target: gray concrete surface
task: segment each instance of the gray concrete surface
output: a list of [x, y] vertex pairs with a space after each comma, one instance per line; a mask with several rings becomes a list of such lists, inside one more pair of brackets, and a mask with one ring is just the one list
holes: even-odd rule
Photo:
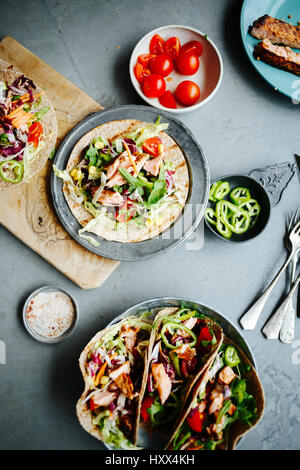
[[[98, 449], [103, 447], [80, 428], [76, 418], [74, 406], [83, 386], [77, 362], [80, 351], [93, 334], [116, 315], [137, 302], [157, 296], [181, 296], [198, 299], [220, 311], [235, 323], [260, 290], [267, 284], [281, 264], [285, 255], [282, 238], [284, 233], [286, 216], [299, 205], [299, 179], [295, 176], [284, 194], [280, 205], [273, 209], [268, 229], [259, 237], [247, 244], [231, 246], [206, 231], [204, 247], [198, 251], [187, 251], [185, 243], [172, 252], [152, 261], [121, 265], [101, 288], [84, 292], [0, 226], [0, 339], [6, 343], [7, 363], [0, 366], [0, 449]], [[256, 74], [243, 52], [239, 31], [239, 12], [241, 2], [228, 0], [143, 1], [125, 0], [100, 1], [81, 0], [1, 1], [0, 36], [11, 35], [105, 106], [141, 102], [131, 86], [127, 70], [130, 54], [136, 42], [148, 31], [163, 24], [186, 24], [198, 28], [208, 34], [219, 46], [224, 62], [224, 80], [215, 98], [199, 111], [183, 116], [182, 120], [200, 141], [209, 162], [212, 178], [232, 172], [248, 173], [250, 169], [293, 159], [293, 153], [299, 153], [299, 107], [275, 91]], [[255, 354], [266, 395], [266, 412], [263, 420], [256, 430], [248, 434], [241, 445], [241, 449], [300, 449], [300, 417], [299, 394], [300, 358], [300, 323], [297, 319], [295, 348], [264, 339], [259, 329], [245, 334]], [[78, 301], [80, 309], [80, 320], [76, 331], [71, 338], [60, 344], [47, 346], [37, 343], [24, 330], [21, 320], [21, 310], [24, 299], [32, 290], [46, 284], [58, 284], [71, 291]], [[260, 327], [278, 301], [284, 286], [283, 278], [267, 304]]]

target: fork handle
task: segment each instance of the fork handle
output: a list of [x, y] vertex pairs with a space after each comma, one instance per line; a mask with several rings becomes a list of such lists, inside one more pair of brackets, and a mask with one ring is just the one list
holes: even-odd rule
[[283, 265], [280, 270], [259, 299], [255, 302], [249, 310], [244, 314], [240, 320], [241, 327], [245, 330], [252, 330], [254, 329], [261, 314], [265, 304], [271, 293], [274, 287], [291, 260], [295, 253], [293, 249]]
[[298, 277], [292, 287], [289, 293], [285, 299], [275, 313], [266, 324], [262, 330], [263, 334], [269, 339], [274, 339], [278, 338], [278, 337], [282, 323], [295, 291], [300, 281], [300, 273]]
[[[295, 311], [293, 305], [293, 300], [291, 299], [286, 312], [280, 331], [279, 337], [282, 342], [288, 344], [292, 343], [294, 340], [295, 318]], [[292, 262], [292, 269], [289, 288], [291, 287], [295, 279], [296, 268], [298, 259], [298, 250], [294, 256]]]

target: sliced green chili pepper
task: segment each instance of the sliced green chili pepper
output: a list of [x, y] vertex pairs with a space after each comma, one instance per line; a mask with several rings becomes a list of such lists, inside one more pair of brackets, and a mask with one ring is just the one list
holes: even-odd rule
[[260, 213], [260, 206], [256, 200], [254, 199], [250, 199], [249, 201], [243, 202], [243, 203], [239, 205], [239, 209], [249, 213], [250, 216], [257, 215]]
[[237, 365], [241, 362], [237, 351], [233, 346], [227, 346], [226, 351], [225, 349], [224, 359], [227, 366], [233, 367]]
[[243, 203], [249, 201], [251, 198], [250, 192], [247, 188], [239, 186], [232, 190], [230, 194], [230, 198], [234, 204], [235, 204], [238, 206]]
[[[246, 232], [249, 229], [251, 220], [250, 216], [246, 213], [241, 212], [240, 214], [237, 213], [232, 216], [230, 221], [228, 225], [231, 231], [237, 234], [242, 234]], [[227, 221], [224, 222], [227, 224]]]
[[250, 199], [250, 200], [241, 204], [240, 204], [239, 208], [244, 211], [249, 213], [251, 220], [250, 226], [253, 226], [256, 222], [258, 216], [261, 210], [261, 208], [257, 201], [254, 199]]
[[213, 194], [213, 196], [215, 199], [216, 200], [222, 200], [230, 191], [230, 186], [228, 182], [227, 181], [225, 182], [220, 182], [222, 183], [218, 185]]
[[216, 182], [211, 186], [211, 187], [209, 195], [209, 200], [213, 202], [216, 202], [216, 200], [214, 196], [214, 194], [216, 190], [223, 182], [224, 181], [220, 180]]
[[232, 392], [233, 396], [237, 401], [238, 403], [242, 403], [243, 402], [246, 390], [246, 381], [245, 379], [241, 379], [234, 388]]
[[[193, 316], [195, 316], [198, 312], [194, 311], [196, 310], [185, 309], [181, 309], [181, 310], [177, 312], [178, 317], [180, 320], [182, 322], [192, 317]], [[185, 311], [190, 312], [183, 315], [181, 314]]]
[[223, 221], [219, 219], [216, 225], [216, 227], [218, 231], [223, 237], [228, 239], [231, 238], [232, 234], [231, 230], [228, 227]]
[[169, 349], [174, 349], [178, 347], [177, 345], [172, 345], [168, 340], [165, 335], [166, 330], [172, 334], [174, 334], [175, 330], [182, 330], [186, 332], [192, 337], [193, 341], [189, 343], [186, 343], [191, 347], [192, 347], [196, 344], [197, 340], [195, 333], [184, 325], [175, 321], [167, 321], [163, 326], [161, 330], [161, 336], [164, 343]]
[[[18, 183], [22, 180], [24, 171], [23, 163], [18, 161], [12, 160], [9, 161], [5, 161], [0, 163], [0, 175], [3, 180], [7, 182], [14, 183]], [[15, 176], [14, 178], [10, 177], [8, 173], [7, 172], [13, 173]]]
[[215, 211], [211, 208], [207, 208], [205, 211], [205, 217], [208, 222], [213, 225], [216, 225], [217, 223], [217, 217]]
[[[240, 210], [237, 206], [233, 204], [228, 201], [219, 201], [216, 206], [216, 211], [218, 219], [225, 224], [230, 231], [237, 234], [241, 234], [247, 231], [250, 225], [251, 220], [249, 214], [245, 212]], [[217, 226], [218, 229], [218, 223]]]

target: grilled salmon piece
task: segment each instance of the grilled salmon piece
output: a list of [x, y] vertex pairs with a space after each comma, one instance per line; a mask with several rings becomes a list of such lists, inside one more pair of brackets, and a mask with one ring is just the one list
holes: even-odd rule
[[229, 385], [236, 376], [236, 375], [233, 370], [230, 366], [227, 366], [223, 368], [219, 374], [219, 382]]
[[[112, 173], [112, 169], [109, 173], [107, 173], [107, 177], [109, 180], [106, 184], [106, 187], [110, 188], [116, 185], [122, 185], [126, 183], [125, 179], [121, 176], [122, 175], [118, 172], [119, 168], [124, 168], [128, 170], [132, 175], [134, 172], [134, 170], [128, 156], [122, 159], [119, 156], [120, 161], [113, 164], [116, 169], [111, 179], [108, 175]], [[136, 169], [138, 174], [144, 165], [148, 158], [148, 154], [136, 153], [132, 156], [134, 161]]]
[[151, 369], [155, 385], [155, 387], [158, 391], [159, 396], [162, 406], [168, 398], [171, 392], [172, 386], [171, 381], [165, 370], [163, 364], [159, 363], [153, 363]]
[[109, 406], [111, 402], [115, 400], [116, 394], [112, 392], [104, 391], [99, 390], [93, 397], [93, 401], [95, 405], [100, 406]]
[[119, 157], [115, 158], [115, 159], [112, 164], [110, 164], [107, 168], [106, 166], [107, 171], [106, 175], [107, 179], [108, 180], [113, 177], [120, 167], [124, 168], [128, 168], [131, 164], [128, 155], [126, 151], [125, 151], [121, 153]]
[[151, 174], [156, 177], [159, 174], [160, 168], [162, 161], [162, 156], [159, 156], [145, 162], [144, 169]]
[[281, 46], [277, 46], [271, 43], [271, 40], [266, 39], [261, 42], [255, 46], [253, 53], [254, 57], [267, 63], [277, 68], [282, 69], [297, 75], [300, 75], [300, 53], [297, 53], [288, 47]]
[[103, 190], [98, 200], [99, 203], [105, 206], [111, 206], [113, 207], [118, 206], [116, 207], [123, 205], [124, 201], [123, 197], [120, 193], [109, 190], [103, 189]]
[[279, 20], [268, 15], [264, 15], [256, 20], [253, 25], [249, 27], [249, 33], [254, 37], [261, 40], [268, 39], [275, 44], [280, 44], [285, 45], [291, 47], [300, 49], [300, 27], [287, 23], [283, 20]]
[[115, 381], [121, 374], [129, 374], [130, 372], [130, 363], [131, 362], [127, 361], [126, 362], [116, 369], [115, 369], [109, 373], [110, 378]]

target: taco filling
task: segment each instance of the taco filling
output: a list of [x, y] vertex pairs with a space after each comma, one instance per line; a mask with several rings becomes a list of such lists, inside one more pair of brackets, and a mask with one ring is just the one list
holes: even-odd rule
[[[132, 121], [126, 120], [123, 132], [116, 136], [112, 134], [112, 139], [106, 136], [117, 126], [113, 122], [95, 129], [81, 151], [76, 151], [70, 159], [66, 170], [62, 171], [53, 165], [54, 173], [65, 182], [65, 196], [71, 209], [84, 228], [79, 231], [79, 235], [89, 240], [93, 244], [97, 244], [96, 240], [86, 236], [83, 232], [93, 232], [106, 238], [125, 242], [148, 238], [152, 235], [153, 227], [161, 227], [169, 217], [168, 226], [182, 210], [187, 195], [188, 181], [186, 162], [175, 142], [170, 143], [170, 137], [166, 138], [164, 131], [168, 128], [168, 123], [161, 123], [159, 118], [154, 125], [135, 121], [137, 123], [132, 131]], [[179, 164], [173, 156], [174, 149], [179, 155]], [[86, 212], [83, 217], [78, 209], [79, 204]], [[179, 176], [184, 170], [184, 178]]]
[[[32, 80], [22, 74], [12, 66], [0, 60], [0, 189], [22, 182], [27, 182], [32, 175], [43, 166], [53, 148], [56, 137], [56, 121], [53, 109], [46, 97], [44, 91], [37, 87]], [[32, 166], [35, 158], [41, 160]], [[45, 154], [42, 159], [39, 155], [41, 151]]]
[[80, 419], [84, 413], [91, 413], [91, 425], [99, 431], [99, 437], [107, 444], [120, 449], [133, 448], [136, 443], [137, 419], [139, 412], [138, 406], [141, 390], [145, 365], [145, 354], [148, 346], [151, 324], [141, 318], [129, 318], [114, 326], [91, 345], [88, 351], [84, 365], [86, 389], [84, 395], [78, 402], [77, 411]]
[[246, 424], [249, 429], [257, 418], [257, 411], [256, 398], [248, 391], [248, 384], [245, 374], [252, 366], [243, 362], [236, 348], [232, 345], [222, 344], [221, 348], [212, 365], [202, 381], [192, 402], [185, 418], [169, 447], [174, 450], [224, 450], [228, 449], [229, 436], [233, 423], [240, 421]]
[[[201, 372], [220, 344], [222, 336], [221, 329], [209, 319], [199, 312], [184, 307], [179, 309], [166, 309], [166, 315], [162, 310], [155, 323], [159, 322], [160, 324], [156, 331], [152, 352], [150, 358], [146, 393], [142, 403], [141, 412], [142, 421], [153, 426], [164, 426], [175, 422], [194, 381]], [[168, 310], [172, 311], [168, 315]]]

